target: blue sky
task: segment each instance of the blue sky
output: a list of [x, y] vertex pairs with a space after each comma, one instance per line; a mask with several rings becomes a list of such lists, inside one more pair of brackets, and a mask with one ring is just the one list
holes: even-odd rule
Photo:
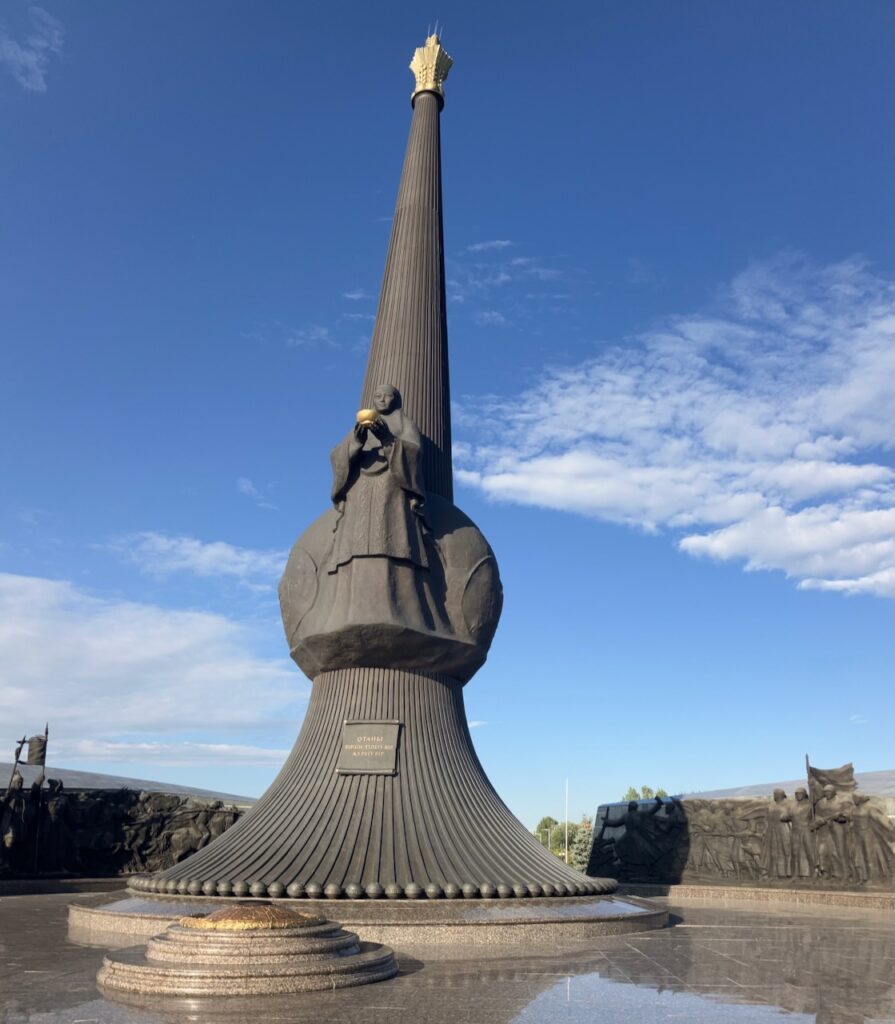
[[454, 62], [443, 119], [445, 222], [458, 504], [478, 522], [500, 558], [507, 603], [489, 661], [466, 689], [478, 753], [498, 790], [526, 823], [561, 811], [566, 776], [575, 818], [635, 783], [688, 791], [797, 776], [806, 750], [819, 765], [891, 766], [892, 461], [891, 10], [885, 2], [689, 3], [444, 4], [430, 14], [411, 4], [46, 3], [7, 2], [0, 16], [0, 346], [0, 722], [5, 744], [51, 720], [51, 762], [256, 794], [270, 781], [297, 734], [310, 685], [287, 658], [274, 591], [287, 549], [328, 501], [328, 455], [356, 408], [410, 116], [408, 60], [437, 16]]

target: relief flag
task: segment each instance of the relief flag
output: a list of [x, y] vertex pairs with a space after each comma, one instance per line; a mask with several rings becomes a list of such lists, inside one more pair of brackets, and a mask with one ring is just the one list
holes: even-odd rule
[[850, 762], [840, 767], [832, 769], [823, 769], [808, 765], [807, 770], [809, 786], [812, 802], [816, 803], [821, 798], [823, 787], [827, 785], [833, 786], [838, 793], [851, 793], [857, 786], [854, 776], [854, 766]]
[[44, 735], [36, 735], [29, 738], [27, 742], [28, 746], [27, 765], [34, 765], [45, 766], [46, 762], [46, 758], [48, 737], [48, 728]]

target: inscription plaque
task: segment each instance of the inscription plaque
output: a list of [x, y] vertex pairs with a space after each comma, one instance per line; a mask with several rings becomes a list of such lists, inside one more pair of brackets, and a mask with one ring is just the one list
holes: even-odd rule
[[399, 734], [402, 722], [393, 720], [387, 721], [345, 721], [343, 725], [341, 748], [336, 768], [338, 774], [376, 774], [393, 775], [397, 774], [397, 751]]

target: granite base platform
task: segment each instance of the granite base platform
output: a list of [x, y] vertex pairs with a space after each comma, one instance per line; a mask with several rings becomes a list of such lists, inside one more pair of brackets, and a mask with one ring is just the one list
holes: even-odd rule
[[684, 883], [623, 883], [619, 890], [623, 895], [647, 898], [666, 896], [678, 900], [741, 901], [754, 901], [772, 904], [782, 903], [863, 908], [870, 910], [895, 910], [895, 893], [880, 891], [859, 891], [839, 889], [803, 889], [779, 887]]
[[[644, 931], [664, 927], [668, 922], [668, 910], [637, 897], [591, 896], [559, 900], [546, 898], [446, 900], [339, 900], [337, 909], [327, 900], [262, 901], [307, 913], [325, 914], [332, 910], [344, 927], [359, 932], [366, 941], [386, 944], [402, 952], [424, 947], [437, 956], [450, 956], [451, 947], [472, 945], [496, 952], [534, 942], [565, 946], [593, 937]], [[136, 944], [162, 932], [168, 925], [184, 916], [213, 913], [226, 901], [199, 897], [166, 898], [124, 894], [121, 899], [96, 907], [73, 903], [69, 908], [69, 937], [75, 942], [116, 946], [131, 940]]]

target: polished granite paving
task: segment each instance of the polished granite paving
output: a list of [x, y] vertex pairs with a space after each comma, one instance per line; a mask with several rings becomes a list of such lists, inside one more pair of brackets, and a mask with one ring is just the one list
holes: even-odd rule
[[105, 894], [0, 897], [0, 1020], [5, 1024], [201, 1024], [249, 1022], [302, 1022], [306, 1024], [394, 1024], [407, 1021], [423, 1024], [633, 1024], [671, 1021], [716, 1024], [776, 1021], [836, 1024], [895, 1021], [895, 932], [890, 912], [844, 908], [663, 900], [675, 924], [659, 931], [603, 938], [563, 950], [536, 946], [484, 959], [473, 949], [457, 949], [454, 960], [427, 959], [424, 951], [399, 958], [399, 977], [367, 987], [284, 997], [118, 1003], [103, 999], [94, 984], [103, 949], [70, 943], [66, 930], [67, 904], [76, 901], [98, 906], [110, 898]]

